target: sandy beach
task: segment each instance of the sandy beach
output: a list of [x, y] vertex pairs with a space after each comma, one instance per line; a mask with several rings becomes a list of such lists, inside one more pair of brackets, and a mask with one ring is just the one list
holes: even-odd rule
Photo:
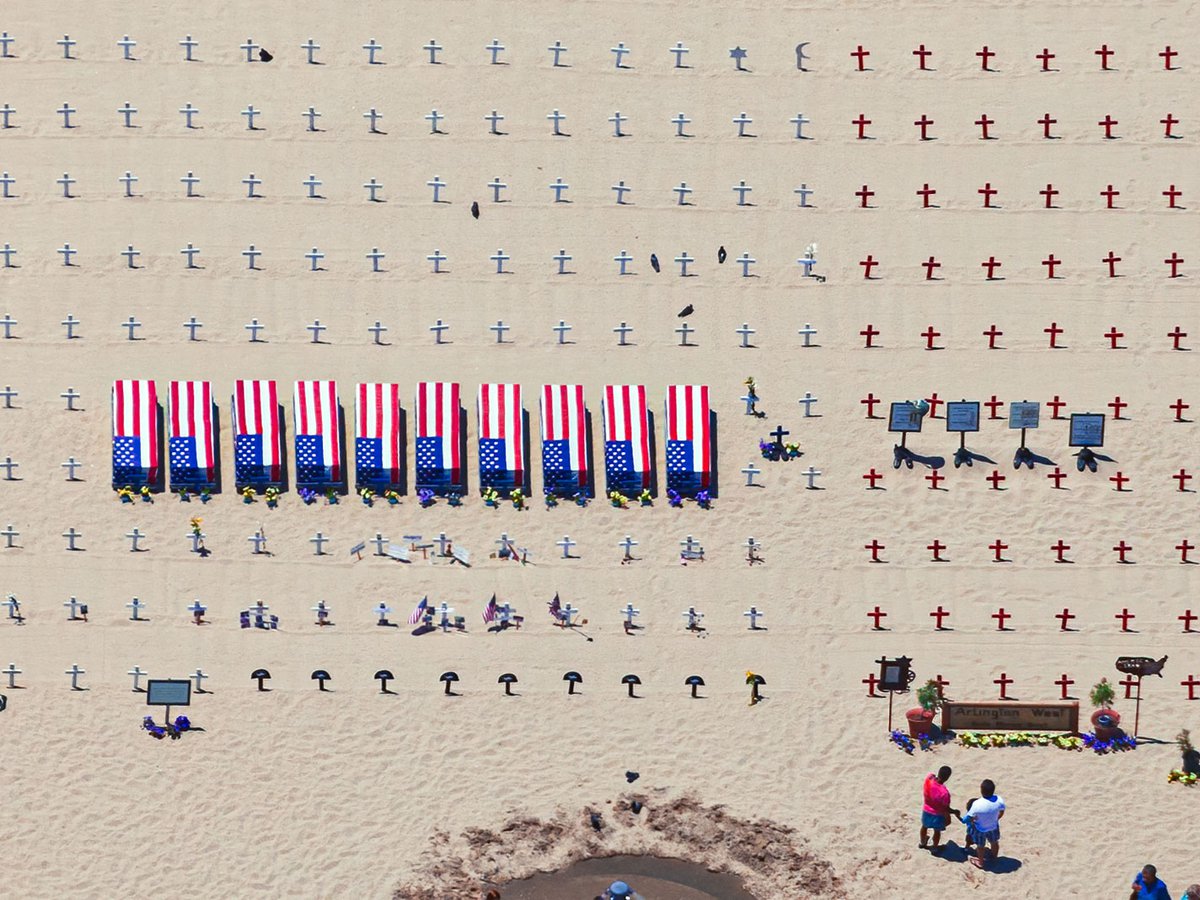
[[[17, 251], [0, 275], [0, 312], [17, 322], [0, 346], [0, 383], [20, 392], [0, 414], [0, 456], [20, 465], [0, 487], [0, 523], [20, 533], [0, 555], [0, 593], [19, 597], [25, 625], [0, 618], [0, 663], [22, 669], [0, 715], [11, 896], [146, 896], [168, 888], [199, 897], [482, 897], [485, 889], [592, 856], [655, 854], [696, 860], [739, 877], [756, 898], [1125, 896], [1134, 872], [1151, 861], [1176, 895], [1199, 878], [1190, 830], [1197, 790], [1167, 783], [1180, 728], [1200, 729], [1200, 707], [1180, 682], [1200, 670], [1197, 640], [1177, 618], [1195, 606], [1196, 566], [1180, 564], [1180, 542], [1200, 544], [1195, 494], [1171, 477], [1196, 465], [1197, 240], [1194, 75], [1200, 56], [1194, 4], [766, 4], [497, 2], [316, 4], [130, 4], [68, 0], [50, 10], [22, 2], [0, 11], [12, 58], [0, 58], [0, 104], [16, 110], [0, 136], [0, 169], [16, 180], [0, 204], [0, 241]], [[353, 388], [359, 382], [398, 382], [408, 411], [417, 381], [458, 381], [467, 412], [469, 495], [459, 509], [442, 502], [303, 504], [290, 489], [274, 511], [235, 494], [229, 398], [235, 379], [276, 379], [285, 402], [298, 379], [336, 380], [353, 453]], [[1139, 749], [1105, 756], [1046, 748], [900, 750], [887, 739], [887, 699], [865, 694], [878, 657], [907, 655], [954, 700], [995, 700], [1002, 676], [1013, 700], [1057, 701], [1064, 675], [1087, 720], [1087, 691], [1123, 656], [1169, 657], [1162, 677], [1144, 681]], [[537, 390], [546, 384], [581, 383], [594, 421], [593, 462], [602, 496], [601, 392], [606, 384], [645, 384], [655, 425], [659, 493], [652, 507], [542, 506]], [[111, 488], [112, 382], [153, 378], [163, 403], [171, 379], [211, 380], [219, 413], [223, 491], [208, 501], [121, 504]], [[1028, 444], [1051, 464], [1013, 471], [1019, 434], [987, 414], [966, 446], [995, 462], [945, 468], [935, 491], [924, 467], [893, 469], [886, 403], [928, 397], [1044, 404]], [[956, 805], [991, 777], [1008, 804], [999, 872], [917, 849], [922, 777], [945, 763]], [[482, 382], [521, 383], [531, 422], [532, 499], [526, 511], [480, 503], [475, 392]], [[715, 503], [670, 508], [664, 492], [663, 396], [669, 384], [709, 385], [717, 419]], [[133, 666], [162, 678], [208, 674], [187, 715], [205, 731], [159, 743], [138, 728], [146, 696], [130, 691]], [[418, 552], [410, 565], [347, 550], [360, 540], [445, 533], [472, 554], [470, 568]], [[1108, 414], [1100, 471], [1077, 473], [1065, 415]], [[406, 616], [423, 595], [466, 616], [467, 631], [411, 636]], [[958, 445], [941, 408], [908, 446], [949, 459]], [[522, 629], [488, 634], [480, 616], [492, 593], [526, 618]], [[762, 459], [757, 443], [780, 425], [804, 454], [786, 463]], [[280, 619], [277, 632], [239, 629], [238, 613], [261, 598]], [[582, 612], [579, 628], [555, 628], [545, 606], [557, 594]], [[502, 531], [531, 553], [526, 566], [490, 557]], [[763, 419], [742, 414], [745, 377], [756, 378]], [[208, 557], [189, 552], [190, 517], [202, 516]], [[701, 542], [706, 561], [680, 565], [680, 541]], [[747, 670], [764, 676], [763, 703], [748, 705]], [[819, 283], [795, 262], [815, 242]], [[378, 628], [371, 610], [383, 601], [401, 627]], [[87, 602], [90, 621], [68, 621], [63, 601]], [[262, 528], [271, 555], [252, 556], [247, 537]], [[335, 625], [317, 628], [310, 608], [323, 599]], [[247, 36], [275, 58], [246, 64]], [[621, 628], [627, 602], [641, 610], [633, 636]], [[705, 614], [701, 633], [683, 627], [689, 605]], [[763, 565], [746, 564], [748, 537], [761, 541]], [[210, 624], [194, 626], [187, 606], [204, 602]], [[632, 564], [620, 565], [625, 535], [638, 541]], [[763, 630], [747, 630], [749, 606], [764, 610]], [[447, 698], [438, 677], [450, 669], [461, 679]], [[484, 47], [496, 37], [506, 49], [494, 67]], [[79, 481], [63, 481], [67, 457], [80, 460]], [[693, 701], [683, 680], [696, 673], [706, 685]], [[128, 62], [115, 42], [127, 34], [138, 42]], [[127, 102], [139, 110], [127, 130], [116, 110]], [[147, 537], [135, 555], [125, 535], [136, 526]], [[312, 37], [322, 46], [312, 66], [300, 46]], [[634, 701], [620, 681], [630, 672], [642, 681]], [[309, 677], [318, 668], [333, 675], [324, 694]], [[309, 542], [316, 531], [332, 540], [324, 557]], [[389, 696], [370, 676], [395, 672]], [[935, 52], [920, 72], [913, 47]], [[585, 679], [568, 697], [563, 672]], [[569, 47], [557, 69], [547, 46]], [[911, 694], [895, 698], [899, 728]], [[190, 63], [177, 42], [199, 40]], [[149, 622], [129, 620], [133, 596]], [[513, 698], [496, 681], [516, 673]], [[329, 326], [315, 345], [305, 325]], [[270, 670], [267, 693], [249, 677]], [[941, 632], [928, 613], [950, 610]], [[563, 204], [547, 185], [568, 182]]]

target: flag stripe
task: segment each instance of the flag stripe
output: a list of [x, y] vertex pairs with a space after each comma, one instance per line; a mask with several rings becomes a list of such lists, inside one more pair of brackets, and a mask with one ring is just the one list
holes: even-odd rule
[[[130, 442], [116, 439], [137, 439], [131, 443], [137, 452], [136, 467], [139, 471], [140, 479], [152, 483], [158, 480], [158, 410], [155, 383], [151, 380], [139, 380], [128, 379], [114, 381], [112, 392], [114, 453], [114, 480], [117, 479], [118, 456], [117, 445], [130, 446]], [[129, 469], [129, 465], [122, 465], [123, 474], [133, 474], [123, 471]]]
[[357, 393], [355, 438], [379, 442], [380, 450], [379, 460], [381, 471], [366, 479], [366, 470], [375, 467], [372, 459], [356, 458], [360, 481], [365, 480], [378, 485], [394, 486], [401, 483], [402, 451], [400, 444], [400, 386], [396, 383], [359, 383]]
[[324, 477], [316, 480], [337, 483], [342, 482], [342, 473], [338, 427], [338, 407], [336, 381], [297, 381], [294, 390], [294, 414], [296, 423], [297, 467], [299, 476], [301, 445], [313, 442], [300, 440], [304, 438], [317, 438], [321, 451], [319, 455], [320, 463], [324, 470]]
[[[417, 386], [415, 416], [416, 428], [418, 488], [425, 486], [437, 489], [462, 486], [463, 476], [460, 454], [461, 433], [459, 417], [460, 401], [458, 384], [450, 382], [419, 382]], [[440, 458], [440, 468], [431, 465], [431, 461]]]
[[[212, 425], [212, 403], [211, 384], [206, 381], [171, 381], [169, 388], [171, 418], [169, 439], [190, 438], [194, 440], [196, 470], [204, 469], [204, 481], [211, 484], [215, 479], [216, 458]], [[176, 472], [172, 459], [172, 480], [181, 479], [191, 482], [197, 482], [199, 473]]]
[[251, 435], [261, 436], [261, 451], [256, 457], [255, 464], [268, 469], [268, 482], [279, 482], [281, 478], [281, 450], [279, 442], [278, 417], [278, 397], [276, 381], [266, 380], [238, 380], [234, 383], [233, 406], [233, 428], [235, 440], [235, 456], [238, 436]]
[[[582, 487], [588, 484], [588, 448], [586, 438], [586, 414], [583, 385], [559, 385], [543, 385], [541, 397], [541, 436], [543, 452], [543, 477], [547, 482], [546, 487], [556, 487], [548, 481], [560, 482], [558, 463], [562, 463], [562, 469], [573, 473], [575, 486]], [[552, 451], [548, 442], [566, 442], [566, 452], [559, 456], [561, 447], [555, 446]], [[553, 454], [553, 462], [548, 459]]]
[[649, 448], [648, 415], [644, 385], [606, 385], [604, 395], [604, 423], [606, 450], [606, 474], [612, 490], [617, 483], [623, 486], [619, 489], [627, 489], [637, 482], [643, 488], [650, 487], [652, 470]]
[[705, 385], [672, 385], [667, 387], [666, 408], [667, 459], [668, 487], [690, 491], [708, 489], [711, 485], [712, 441], [710, 423], [709, 388]]

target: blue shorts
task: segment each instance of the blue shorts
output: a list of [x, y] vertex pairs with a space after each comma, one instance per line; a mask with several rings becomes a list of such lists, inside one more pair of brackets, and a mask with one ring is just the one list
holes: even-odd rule
[[939, 831], [944, 830], [947, 826], [946, 816], [939, 814], [922, 811], [921, 822], [923, 828], [936, 830]]
[[998, 826], [993, 830], [985, 832], [977, 828], [972, 821], [967, 828], [967, 836], [975, 845], [981, 845], [989, 841], [998, 844], [1000, 837], [1000, 830]]

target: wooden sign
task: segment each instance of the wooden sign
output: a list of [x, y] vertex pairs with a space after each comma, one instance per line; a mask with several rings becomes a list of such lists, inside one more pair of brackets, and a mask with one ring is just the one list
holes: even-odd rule
[[942, 706], [941, 727], [943, 731], [991, 731], [996, 730], [1041, 731], [1078, 734], [1079, 714], [1079, 705], [1076, 701], [1042, 702], [985, 701], [977, 702], [947, 701]]

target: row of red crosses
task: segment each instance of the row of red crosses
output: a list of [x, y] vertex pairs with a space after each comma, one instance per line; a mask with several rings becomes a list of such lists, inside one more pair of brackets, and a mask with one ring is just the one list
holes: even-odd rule
[[[1179, 471], [1170, 475], [1170, 479], [1175, 481], [1177, 492], [1195, 493], [1195, 489], [1190, 488], [1186, 485], [1195, 477], [1182, 466]], [[983, 480], [988, 484], [991, 490], [1002, 491], [1008, 490], [1004, 485], [1008, 477], [998, 469], [993, 469]], [[1132, 488], [1126, 487], [1132, 480], [1131, 476], [1126, 476], [1122, 471], [1118, 471], [1107, 479], [1115, 485], [1114, 491], [1120, 493], [1133, 493]], [[871, 467], [861, 478], [869, 483], [866, 490], [878, 491], [886, 490], [878, 484], [884, 480], [884, 474]], [[950, 489], [941, 486], [942, 482], [947, 481], [947, 476], [941, 474], [938, 469], [933, 469], [923, 477], [929, 484], [929, 489], [946, 492]], [[1053, 482], [1053, 490], [1069, 490], [1061, 484], [1069, 476], [1057, 466], [1044, 476]]]
[[[1054, 614], [1053, 618], [1059, 620], [1059, 632], [1077, 632], [1081, 629], [1071, 627], [1070, 623], [1078, 616], [1065, 607], [1061, 612]], [[943, 624], [952, 614], [940, 605], [928, 615], [935, 620], [934, 631], [947, 631], [954, 630]], [[873, 622], [871, 631], [890, 631], [880, 621], [889, 615], [877, 605], [865, 615]], [[1192, 623], [1200, 620], [1200, 615], [1195, 615], [1190, 608], [1175, 618], [1183, 623], [1182, 633], [1189, 634], [1200, 632], [1192, 627]], [[996, 630], [1005, 632], [1017, 630], [1005, 624], [1014, 616], [1001, 607], [989, 617], [997, 621]], [[1121, 622], [1120, 631], [1124, 633], [1139, 633], [1130, 626], [1129, 622], [1137, 616], [1124, 607], [1119, 613], [1114, 614], [1113, 618]]]
[[[1015, 679], [1008, 676], [1006, 672], [1002, 672], [999, 678], [993, 679], [993, 683], [999, 687], [999, 700], [1011, 700], [1016, 698], [1008, 697], [1007, 688], [1015, 683]], [[1190, 673], [1187, 678], [1179, 682], [1187, 691], [1189, 701], [1200, 699], [1197, 695], [1197, 689], [1200, 689], [1200, 679]], [[1061, 689], [1061, 699], [1072, 699], [1068, 689], [1077, 682], [1070, 678], [1066, 672], [1052, 682]], [[1125, 699], [1133, 699], [1139, 680], [1130, 674], [1117, 683], [1125, 689]], [[885, 694], [875, 691], [880, 679], [872, 672], [861, 682], [867, 686], [867, 697], [881, 697]], [[940, 672], [934, 680], [938, 688], [939, 697], [944, 698], [944, 689], [952, 683], [942, 678]]]
[[[1113, 325], [1100, 336], [1107, 341], [1107, 349], [1114, 350], [1128, 349], [1128, 344], [1122, 342], [1127, 334]], [[917, 334], [924, 339], [926, 351], [945, 349], [945, 345], [936, 340], [944, 335], [931, 324]], [[985, 330], [981, 332], [982, 336], [988, 339], [988, 350], [1002, 350], [1006, 348], [1002, 345], [997, 345], [997, 339], [1006, 334], [993, 323]], [[1172, 331], [1165, 333], [1172, 343], [1171, 349], [1175, 351], [1187, 351], [1188, 347], [1181, 345], [1181, 341], [1188, 336], [1188, 332], [1184, 331], [1177, 325]], [[1068, 349], [1058, 343], [1058, 337], [1065, 334], [1065, 330], [1054, 322], [1042, 331], [1050, 337], [1050, 349]], [[869, 324], [858, 334], [865, 338], [865, 347], [872, 348], [879, 346], [873, 340], [883, 333]], [[994, 413], [992, 418], [999, 418]]]
[[[1004, 552], [1011, 546], [998, 538], [986, 547], [993, 552], [992, 563], [1011, 563], [1013, 558], [1004, 556]], [[1066, 553], [1073, 547], [1060, 539], [1048, 548], [1056, 554], [1054, 562], [1062, 564], [1074, 564], [1075, 560], [1067, 558]], [[1180, 555], [1180, 564], [1189, 565], [1200, 564], [1200, 561], [1192, 559], [1188, 554], [1197, 547], [1184, 538], [1174, 548]], [[1117, 563], [1130, 565], [1135, 563], [1127, 557], [1135, 549], [1122, 538], [1119, 543], [1111, 548], [1117, 556]], [[925, 548], [931, 552], [930, 562], [949, 562], [950, 560], [942, 555], [950, 547], [935, 538], [932, 543]], [[878, 539], [873, 539], [870, 543], [863, 545], [864, 549], [870, 552], [870, 563], [887, 563], [880, 555], [887, 545], [880, 543]]]
[[[926, 182], [913, 193], [921, 198], [921, 208], [940, 209], [940, 205], [933, 202], [932, 198], [939, 192]], [[1105, 200], [1104, 210], [1121, 210], [1125, 208], [1116, 204], [1116, 199], [1123, 194], [1110, 183], [1097, 194]], [[1169, 209], [1187, 209], [1178, 202], [1184, 192], [1173, 183], [1159, 193], [1166, 198], [1165, 206]], [[991, 200], [1001, 192], [988, 181], [976, 191], [983, 197], [980, 208], [991, 209], [1001, 209]], [[1047, 183], [1046, 187], [1035, 192], [1043, 197], [1043, 209], [1062, 209], [1055, 201], [1061, 191], [1054, 187], [1053, 183]], [[880, 207], [869, 202], [878, 193], [865, 184], [852, 194], [860, 199], [858, 208], [875, 209]]]
[[[998, 121], [984, 112], [972, 123], [980, 128], [979, 140], [990, 141], [1001, 140], [1000, 136], [992, 133], [992, 127]], [[1042, 140], [1058, 140], [1062, 138], [1061, 134], [1055, 133], [1053, 126], [1060, 122], [1048, 112], [1044, 112], [1040, 118], [1034, 120], [1041, 128]], [[1122, 139], [1122, 135], [1113, 131], [1121, 123], [1108, 112], [1104, 117], [1096, 122], [1097, 127], [1103, 130], [1103, 139], [1114, 140]], [[876, 140], [875, 136], [867, 132], [867, 126], [874, 124], [874, 120], [867, 117], [864, 112], [860, 112], [856, 118], [849, 121], [857, 128], [856, 140]], [[1163, 138], [1173, 140], [1183, 140], [1183, 135], [1175, 133], [1174, 128], [1183, 121], [1169, 112], [1158, 123], [1164, 126]], [[924, 112], [920, 117], [912, 122], [913, 126], [918, 129], [920, 141], [933, 141], [937, 138], [930, 136], [929, 128], [937, 123]]]
[[[983, 401], [981, 405], [989, 409], [989, 420], [1002, 420], [1006, 418], [1000, 411], [1005, 404], [994, 393], [987, 401]], [[860, 399], [860, 404], [866, 406], [865, 419], [882, 419], [883, 417], [874, 413], [875, 407], [884, 402], [870, 391], [865, 398]], [[1050, 409], [1052, 419], [1065, 421], [1068, 417], [1061, 415], [1061, 410], [1069, 404], [1056, 394], [1051, 400], [1045, 401], [1045, 405]], [[1183, 412], [1190, 409], [1190, 404], [1185, 403], [1181, 397], [1167, 407], [1174, 412], [1174, 422], [1189, 423], [1193, 420], [1183, 418]], [[1121, 411], [1131, 405], [1118, 396], [1105, 406], [1113, 410], [1113, 418], [1117, 420], [1128, 419]], [[930, 404], [928, 414], [931, 419], [943, 418], [937, 415], [937, 409], [947, 402], [935, 392], [925, 400]]]
[[[1105, 43], [1092, 52], [1099, 60], [1099, 70], [1104, 71], [1119, 71], [1111, 62], [1117, 53]], [[918, 59], [917, 67], [918, 71], [937, 71], [929, 64], [935, 52], [930, 50], [922, 43], [912, 51], [912, 55]], [[1040, 52], [1031, 57], [1040, 63], [1040, 72], [1059, 72], [1060, 68], [1050, 65], [1059, 56], [1044, 47]], [[1000, 71], [991, 65], [991, 61], [999, 55], [984, 44], [974, 55], [980, 60], [981, 70], [987, 72], [995, 72]], [[874, 71], [866, 63], [872, 53], [860, 44], [848, 55], [856, 61], [856, 71]], [[1173, 60], [1180, 54], [1167, 44], [1157, 55], [1163, 62], [1164, 71], [1173, 71], [1181, 69]]]
[[[927, 259], [916, 263], [925, 270], [923, 280], [937, 282], [946, 280], [938, 271], [945, 265], [936, 257], [931, 254]], [[1052, 252], [1040, 262], [1045, 271], [1045, 278], [1051, 280], [1064, 280], [1066, 276], [1058, 272], [1065, 263]], [[1003, 266], [1003, 262], [992, 255], [978, 264], [984, 270], [983, 281], [1004, 281], [1005, 277], [997, 273]], [[881, 260], [875, 258], [871, 252], [857, 263], [863, 270], [863, 277], [867, 280], [881, 280], [882, 274], [875, 274], [877, 268], [883, 272]], [[1173, 279], [1185, 277], [1180, 267], [1187, 261], [1173, 250], [1170, 256], [1162, 259], [1162, 264], [1167, 267], [1166, 277]], [[1106, 278], [1126, 277], [1117, 271], [1117, 264], [1123, 261], [1123, 257], [1118, 256], [1110, 249], [1107, 255], [1099, 260], [1106, 268]]]

